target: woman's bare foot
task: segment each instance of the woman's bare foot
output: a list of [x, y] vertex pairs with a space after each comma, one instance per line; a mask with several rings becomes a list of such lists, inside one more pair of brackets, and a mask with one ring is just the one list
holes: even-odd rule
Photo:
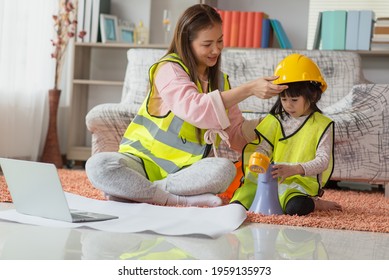
[[315, 201], [314, 199], [315, 206], [315, 210], [323, 211], [327, 211], [332, 210], [342, 211], [342, 206], [339, 204], [335, 202], [321, 199], [316, 199]]

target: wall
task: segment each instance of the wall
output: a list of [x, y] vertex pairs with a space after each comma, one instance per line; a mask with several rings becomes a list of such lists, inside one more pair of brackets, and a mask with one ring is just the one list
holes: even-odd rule
[[145, 27], [150, 28], [150, 24], [152, 0], [141, 0], [143, 1], [135, 0], [111, 0], [111, 14], [115, 15], [120, 19], [127, 20], [137, 24], [141, 21], [143, 21]]
[[159, 44], [164, 43], [164, 31], [162, 23], [163, 17], [163, 10], [166, 9], [170, 11], [171, 15], [171, 30], [168, 37], [168, 42], [170, 42], [177, 20], [181, 15], [187, 7], [196, 4], [200, 2], [199, 0], [153, 0], [151, 7], [151, 15], [150, 26], [152, 27], [150, 30], [150, 43]]

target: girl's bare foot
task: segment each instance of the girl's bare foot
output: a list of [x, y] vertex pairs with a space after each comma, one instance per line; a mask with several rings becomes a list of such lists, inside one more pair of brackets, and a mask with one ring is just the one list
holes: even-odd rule
[[321, 199], [316, 199], [315, 201], [314, 199], [315, 206], [315, 210], [324, 211], [333, 210], [342, 211], [342, 209], [341, 205], [335, 202]]

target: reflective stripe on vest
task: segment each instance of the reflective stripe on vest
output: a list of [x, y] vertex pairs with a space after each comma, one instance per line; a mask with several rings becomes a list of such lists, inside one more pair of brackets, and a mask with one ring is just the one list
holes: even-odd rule
[[[150, 81], [150, 89], [149, 94], [140, 108], [138, 113], [128, 127], [124, 135], [120, 145], [119, 152], [134, 154], [142, 159], [148, 177], [150, 181], [158, 180], [166, 177], [167, 175], [175, 172], [186, 166], [190, 165], [208, 155], [209, 149], [207, 144], [199, 143], [198, 137], [196, 133], [196, 127], [184, 121], [170, 112], [163, 116], [154, 116], [149, 113], [148, 108], [149, 101], [154, 93], [153, 81], [158, 64], [162, 62], [171, 62], [178, 63], [189, 75], [189, 71], [176, 54], [170, 54], [151, 66], [149, 73]], [[221, 92], [230, 88], [227, 75], [223, 74], [219, 87]], [[197, 85], [199, 92], [203, 92], [199, 81]], [[206, 130], [201, 130], [201, 140]]]

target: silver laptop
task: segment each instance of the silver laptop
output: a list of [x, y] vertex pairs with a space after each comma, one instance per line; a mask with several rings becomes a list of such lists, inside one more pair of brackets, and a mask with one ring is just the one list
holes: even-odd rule
[[54, 164], [20, 160], [12, 159], [0, 158], [0, 164], [16, 210], [20, 213], [29, 215], [70, 222], [87, 222], [108, 220], [118, 218], [115, 216], [98, 213], [89, 212], [74, 210], [69, 208], [56, 168]]

